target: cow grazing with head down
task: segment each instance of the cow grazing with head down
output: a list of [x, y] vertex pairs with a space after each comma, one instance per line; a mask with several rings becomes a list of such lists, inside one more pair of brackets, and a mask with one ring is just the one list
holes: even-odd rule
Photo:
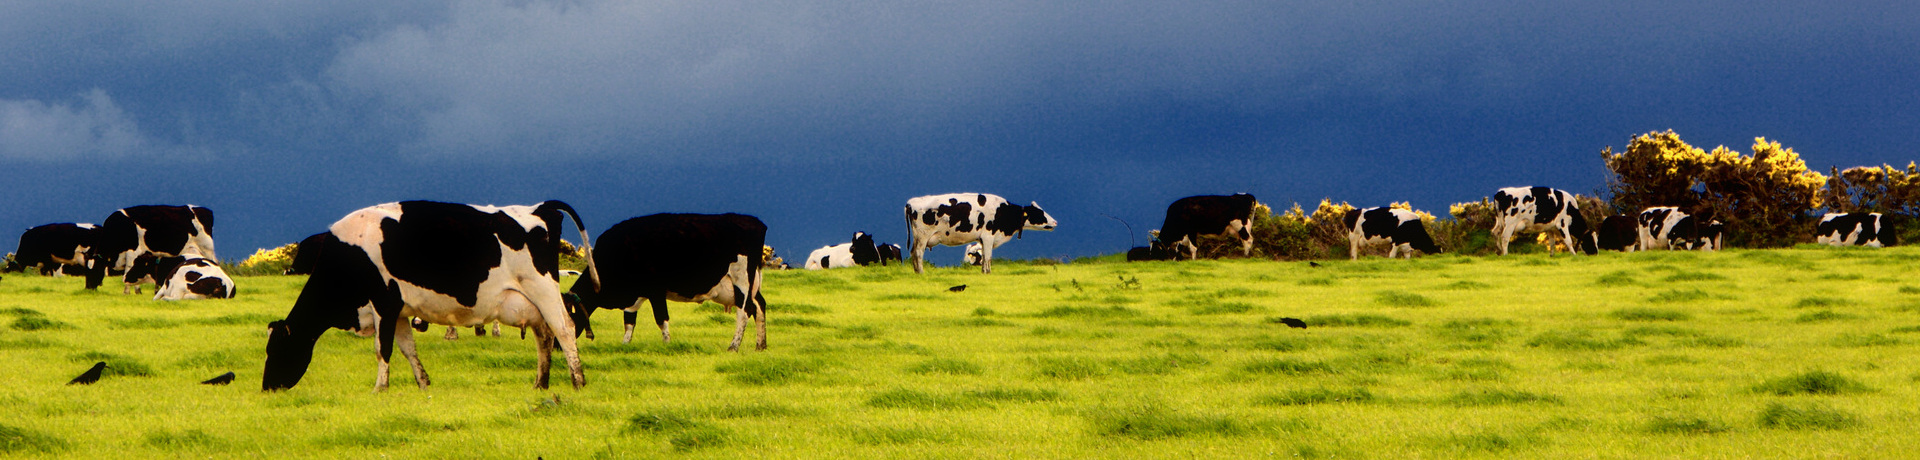
[[[380, 337], [375, 391], [386, 389], [390, 357], [396, 343], [412, 367], [417, 385], [424, 389], [430, 383], [414, 349], [413, 332], [400, 319], [412, 316], [433, 324], [471, 326], [493, 321], [533, 329], [538, 349], [535, 388], [546, 388], [553, 347], [562, 349], [575, 389], [585, 385], [569, 311], [558, 285], [561, 222], [569, 215], [586, 242], [586, 228], [575, 211], [563, 201], [547, 201], [535, 206], [485, 206], [424, 201], [403, 201], [356, 210], [334, 223], [320, 239], [300, 249], [314, 259], [311, 276], [285, 319], [271, 322], [262, 389], [268, 391], [294, 387], [307, 371], [315, 343], [326, 329], [374, 329]], [[592, 250], [587, 248], [589, 280], [593, 275]]]
[[1718, 220], [1712, 220], [1704, 224], [1698, 225], [1697, 239], [1692, 248], [1713, 251], [1717, 251], [1722, 249], [1722, 244], [1725, 231], [1725, 224]]
[[910, 235], [910, 256], [916, 273], [924, 273], [924, 257], [926, 250], [937, 245], [958, 246], [970, 243], [982, 243], [982, 273], [991, 273], [992, 251], [1009, 240], [1019, 238], [1025, 230], [1052, 231], [1058, 223], [1035, 203], [1025, 206], [1014, 205], [998, 195], [971, 193], [955, 193], [917, 197], [908, 200], [904, 209]]
[[94, 244], [98, 230], [92, 223], [54, 223], [33, 227], [22, 233], [13, 262], [19, 270], [36, 269], [44, 276], [61, 276], [71, 272], [66, 267], [75, 267], [85, 270], [87, 263], [86, 254]]
[[1829, 213], [1824, 215], [1817, 227], [1816, 243], [1836, 246], [1861, 246], [1877, 248], [1893, 244], [1894, 231], [1883, 224], [1882, 213]]
[[224, 299], [237, 296], [237, 287], [215, 260], [200, 257], [196, 254], [188, 254], [180, 257], [159, 258], [156, 273], [157, 285], [154, 300]]
[[850, 242], [823, 247], [810, 253], [803, 268], [810, 270], [864, 266], [882, 262], [882, 255], [872, 236], [864, 232], [856, 232]]
[[598, 279], [583, 278], [573, 285], [566, 298], [581, 332], [591, 338], [590, 315], [598, 309], [624, 309], [625, 342], [631, 342], [640, 302], [649, 302], [664, 342], [671, 339], [667, 301], [699, 303], [710, 300], [727, 307], [736, 317], [736, 334], [728, 349], [737, 352], [750, 317], [756, 320], [758, 332], [756, 349], [766, 350], [766, 301], [761, 292], [766, 225], [752, 215], [730, 214], [656, 214], [628, 219], [604, 231], [594, 246]]
[[1568, 243], [1570, 251], [1576, 247], [1580, 251], [1590, 255], [1598, 252], [1595, 238], [1574, 201], [1574, 195], [1557, 189], [1537, 187], [1511, 187], [1499, 189], [1493, 197], [1498, 212], [1492, 230], [1500, 255], [1506, 255], [1514, 234], [1522, 232], [1540, 232], [1557, 228]]
[[1253, 240], [1251, 232], [1252, 216], [1256, 201], [1251, 194], [1236, 194], [1230, 196], [1208, 195], [1186, 197], [1177, 200], [1168, 207], [1159, 236], [1169, 255], [1175, 260], [1194, 259], [1199, 256], [1196, 241], [1201, 236], [1224, 236], [1239, 241], [1243, 251], [1243, 256], [1250, 256]]
[[1628, 252], [1632, 252], [1638, 249], [1638, 233], [1639, 229], [1637, 218], [1625, 215], [1612, 215], [1603, 220], [1597, 231], [1596, 242], [1599, 249]]
[[1348, 239], [1350, 243], [1350, 258], [1357, 260], [1361, 248], [1366, 245], [1384, 241], [1392, 245], [1386, 257], [1393, 258], [1402, 253], [1410, 260], [1415, 249], [1427, 254], [1438, 254], [1440, 250], [1425, 229], [1421, 217], [1412, 211], [1385, 207], [1349, 210], [1342, 218], [1348, 231]]
[[879, 254], [879, 259], [882, 266], [886, 265], [889, 261], [898, 263], [902, 261], [902, 248], [898, 244], [882, 244], [877, 246], [877, 250]]
[[[174, 257], [192, 253], [217, 260], [213, 238], [214, 217], [211, 210], [197, 206], [144, 205], [120, 209], [109, 215], [97, 230], [95, 244], [87, 254], [90, 264], [85, 288], [98, 289], [110, 270], [130, 270], [137, 259], [143, 256]], [[129, 289], [142, 282], [130, 272], [123, 281]]]

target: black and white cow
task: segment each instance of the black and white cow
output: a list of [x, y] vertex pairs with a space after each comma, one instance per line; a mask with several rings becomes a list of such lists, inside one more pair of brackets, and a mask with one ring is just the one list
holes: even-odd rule
[[1385, 207], [1370, 208], [1349, 210], [1343, 217], [1350, 245], [1350, 258], [1356, 260], [1363, 246], [1379, 242], [1386, 242], [1392, 245], [1386, 257], [1391, 258], [1403, 253], [1410, 260], [1415, 249], [1427, 254], [1438, 254], [1440, 250], [1425, 229], [1421, 217], [1412, 211]]
[[1878, 248], [1891, 244], [1894, 236], [1893, 230], [1885, 226], [1880, 213], [1829, 213], [1824, 215], [1817, 227], [1816, 243], [1836, 246], [1862, 246]]
[[1643, 250], [1664, 249], [1688, 249], [1696, 246], [1699, 236], [1697, 221], [1690, 214], [1675, 207], [1648, 207], [1639, 214], [1637, 235], [1639, 248]]
[[958, 246], [977, 242], [982, 243], [982, 273], [990, 273], [992, 251], [1009, 240], [1019, 238], [1025, 230], [1052, 231], [1058, 223], [1035, 203], [1025, 206], [1013, 205], [1003, 198], [992, 194], [965, 193], [916, 197], [908, 200], [905, 207], [905, 217], [909, 227], [910, 241], [910, 257], [916, 273], [924, 273], [924, 257], [926, 250], [937, 245]]
[[864, 232], [856, 232], [850, 242], [819, 248], [808, 255], [804, 268], [810, 270], [817, 270], [871, 265], [882, 261], [881, 253], [872, 236]]
[[30, 228], [21, 235], [14, 262], [21, 270], [37, 268], [42, 276], [61, 276], [70, 272], [66, 267], [77, 267], [83, 270], [86, 266], [86, 253], [94, 244], [98, 230], [92, 223], [53, 223]]
[[888, 264], [889, 261], [898, 263], [902, 261], [902, 247], [896, 244], [881, 244], [877, 246], [880, 262], [883, 266]]
[[1698, 226], [1697, 236], [1697, 240], [1690, 249], [1699, 249], [1713, 251], [1717, 251], [1722, 249], [1722, 244], [1725, 233], [1725, 224], [1718, 220], [1712, 220], [1707, 223]]
[[234, 297], [237, 293], [237, 287], [215, 260], [200, 257], [196, 254], [189, 254], [179, 257], [159, 258], [156, 292], [153, 300], [223, 299]]
[[1569, 245], [1570, 250], [1577, 246], [1579, 251], [1590, 255], [1598, 252], [1595, 238], [1574, 201], [1574, 195], [1557, 189], [1537, 187], [1510, 187], [1497, 190], [1493, 198], [1498, 212], [1492, 230], [1500, 255], [1508, 254], [1509, 244], [1516, 233], [1525, 232], [1530, 233], [1558, 229]]
[[767, 227], [754, 216], [731, 214], [656, 214], [628, 219], [604, 231], [594, 246], [598, 279], [583, 278], [571, 287], [567, 300], [581, 329], [591, 339], [590, 314], [599, 309], [624, 309], [625, 342], [631, 342], [640, 302], [649, 302], [664, 342], [671, 339], [667, 301], [699, 303], [710, 300], [727, 307], [736, 317], [736, 333], [728, 349], [736, 352], [743, 338], [749, 317], [755, 319], [758, 331], [756, 349], [766, 350], [766, 300], [761, 294], [763, 251]]
[[1252, 216], [1256, 201], [1251, 194], [1237, 194], [1229, 196], [1207, 195], [1186, 197], [1177, 200], [1168, 207], [1159, 237], [1174, 260], [1198, 258], [1197, 239], [1202, 236], [1220, 235], [1239, 240], [1243, 249], [1243, 255], [1250, 256], [1253, 240], [1251, 232]]
[[964, 261], [967, 265], [974, 266], [981, 266], [984, 260], [986, 260], [982, 250], [982, 246], [978, 242], [969, 244], [964, 247]]
[[[558, 257], [563, 216], [570, 216], [586, 242], [586, 229], [575, 211], [563, 201], [548, 201], [535, 206], [485, 206], [424, 201], [407, 201], [362, 208], [336, 221], [320, 239], [300, 249], [314, 257], [311, 276], [285, 319], [271, 322], [263, 380], [263, 392], [295, 387], [307, 371], [317, 339], [329, 328], [376, 330], [380, 340], [375, 391], [386, 389], [390, 357], [396, 343], [411, 365], [417, 385], [424, 389], [430, 383], [415, 351], [412, 330], [400, 318], [415, 317], [434, 324], [471, 326], [493, 321], [533, 329], [538, 349], [535, 388], [547, 388], [552, 349], [557, 345], [562, 350], [575, 389], [586, 384], [574, 338], [574, 326], [558, 285]], [[588, 247], [588, 274], [593, 276], [592, 250]]]
[[1596, 241], [1599, 249], [1628, 252], [1632, 252], [1638, 249], [1639, 233], [1638, 221], [1636, 217], [1622, 214], [1610, 216], [1603, 220], [1597, 231]]
[[[138, 257], [149, 255], [156, 257], [174, 257], [189, 253], [199, 254], [207, 258], [217, 259], [213, 237], [214, 217], [211, 210], [197, 206], [142, 205], [120, 209], [109, 215], [96, 231], [95, 244], [87, 254], [90, 265], [85, 287], [96, 290], [111, 270], [130, 270]], [[140, 284], [139, 279], [130, 274], [123, 280], [128, 287]]]
[[308, 247], [319, 248], [328, 233], [324, 232], [309, 236], [296, 244], [293, 256], [289, 266], [284, 272], [285, 275], [297, 275], [310, 274], [317, 257], [312, 255], [312, 251], [307, 251]]

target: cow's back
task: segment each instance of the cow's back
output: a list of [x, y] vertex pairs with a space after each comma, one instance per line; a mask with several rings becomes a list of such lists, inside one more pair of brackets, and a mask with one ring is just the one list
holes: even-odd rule
[[644, 297], [658, 288], [677, 293], [703, 293], [709, 291], [719, 279], [727, 274], [729, 266], [745, 255], [751, 268], [758, 268], [760, 252], [765, 240], [766, 227], [758, 218], [737, 214], [708, 215], [702, 214], [655, 214], [625, 220], [601, 233], [594, 246], [595, 257], [601, 261], [597, 267], [605, 281], [601, 289], [622, 298]]

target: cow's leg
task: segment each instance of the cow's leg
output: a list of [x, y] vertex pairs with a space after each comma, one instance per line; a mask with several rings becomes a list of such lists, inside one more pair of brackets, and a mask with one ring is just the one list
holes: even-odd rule
[[384, 391], [388, 384], [390, 361], [396, 332], [404, 303], [398, 291], [398, 285], [390, 283], [372, 297], [371, 301], [378, 319], [377, 331], [379, 338], [379, 351], [377, 355], [378, 361], [375, 392]]
[[535, 339], [537, 343], [535, 389], [545, 389], [549, 388], [551, 361], [551, 356], [555, 341], [551, 333], [544, 329], [536, 327], [534, 331]]
[[667, 307], [667, 301], [665, 292], [663, 291], [656, 295], [649, 297], [648, 301], [652, 308], [656, 322], [660, 330], [663, 342], [669, 342], [671, 337], [669, 326], [670, 319]]
[[995, 246], [988, 238], [983, 237], [980, 241], [981, 247], [981, 273], [986, 274], [991, 272], [992, 253]]
[[500, 337], [500, 325], [498, 322], [494, 322], [491, 326], [491, 335], [494, 337]]
[[1350, 260], [1357, 260], [1359, 251], [1361, 250], [1362, 242], [1358, 239], [1349, 235]]
[[[550, 352], [552, 347], [556, 346], [560, 348], [568, 368], [571, 381], [576, 390], [585, 387], [586, 381], [572, 323], [562, 300], [557, 284], [530, 283], [525, 294], [527, 299], [540, 314], [544, 324], [534, 326], [537, 341], [548, 351], [540, 353], [541, 374], [545, 374], [550, 362]], [[545, 387], [545, 378], [541, 378], [541, 388]], [[539, 336], [543, 332], [547, 334], [543, 337]]]
[[474, 326], [474, 337], [485, 337], [487, 332], [486, 330], [486, 326], [484, 323], [479, 325]]
[[631, 343], [637, 320], [637, 309], [630, 307], [623, 311], [623, 320], [624, 328], [623, 343]]
[[395, 343], [405, 358], [409, 361], [417, 386], [422, 389], [426, 389], [430, 384], [430, 380], [418, 356], [413, 330], [408, 327], [398, 327], [396, 320], [395, 335]]
[[910, 252], [910, 256], [913, 267], [916, 274], [924, 273], [924, 254], [927, 249], [926, 243], [920, 238], [911, 238], [910, 244], [911, 248]]
[[1251, 257], [1251, 250], [1253, 246], [1253, 240], [1250, 227], [1252, 222], [1251, 218], [1241, 222], [1237, 231], [1242, 243], [1243, 249], [1243, 257]]
[[444, 335], [444, 340], [453, 340], [457, 339], [457, 331], [455, 326], [450, 325], [446, 327], [446, 331]]

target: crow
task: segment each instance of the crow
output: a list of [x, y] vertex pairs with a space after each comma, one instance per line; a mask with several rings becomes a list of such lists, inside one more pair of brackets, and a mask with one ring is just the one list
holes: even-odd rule
[[1279, 318], [1279, 322], [1288, 326], [1288, 327], [1305, 329], [1307, 326], [1305, 322], [1299, 319], [1288, 317]]
[[1321, 265], [1316, 262], [1310, 261], [1309, 263], [1310, 267], [1315, 268], [1319, 268]]
[[948, 288], [948, 292], [961, 292], [965, 290], [968, 286], [963, 284], [964, 285], [959, 285]]
[[67, 385], [83, 385], [92, 384], [98, 381], [102, 375], [103, 370], [108, 367], [107, 363], [103, 361], [95, 364], [89, 369], [77, 377], [71, 380]]
[[235, 376], [233, 372], [230, 371], [202, 382], [201, 383], [205, 385], [226, 385], [232, 382]]

